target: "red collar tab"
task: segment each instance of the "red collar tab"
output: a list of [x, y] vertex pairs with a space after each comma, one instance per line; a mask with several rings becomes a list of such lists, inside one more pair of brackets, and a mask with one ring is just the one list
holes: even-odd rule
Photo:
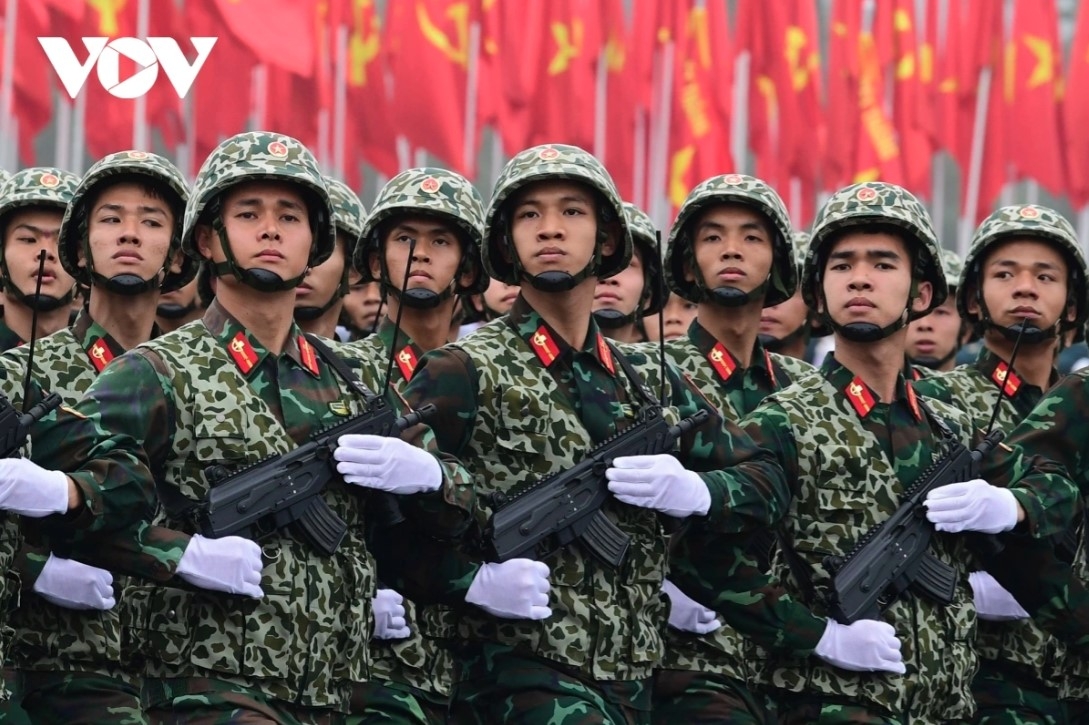
[[244, 333], [240, 331], [231, 339], [227, 347], [229, 353], [242, 373], [247, 376], [258, 362], [258, 357], [250, 342]]
[[101, 372], [109, 362], [113, 360], [114, 356], [103, 338], [97, 338], [88, 350], [88, 355], [97, 372]]
[[317, 357], [313, 347], [304, 335], [298, 336], [298, 344], [302, 362], [305, 368], [315, 376], [319, 376], [319, 367]]
[[396, 360], [403, 377], [407, 381], [411, 380], [417, 367], [418, 359], [415, 353], [410, 345], [405, 345], [396, 356]]
[[917, 396], [910, 382], [905, 383], [906, 395], [909, 406], [915, 419], [920, 422], [922, 421], [922, 413]]
[[615, 375], [615, 367], [613, 357], [610, 348], [602, 334], [598, 332], [597, 341], [597, 349], [598, 355], [602, 363], [611, 374]]
[[875, 404], [875, 399], [872, 393], [866, 384], [857, 376], [845, 387], [844, 392], [849, 401], [856, 412], [861, 418], [865, 418], [872, 410]]
[[532, 336], [530, 342], [533, 350], [546, 368], [551, 366], [559, 356], [559, 349], [546, 327], [542, 324]]
[[1006, 397], [1012, 398], [1020, 387], [1022, 382], [1015, 372], [1011, 370], [1005, 361], [1000, 361], [996, 366], [992, 374], [992, 379]]
[[722, 343], [716, 343], [706, 357], [723, 382], [727, 381], [733, 374], [737, 367], [737, 363]]

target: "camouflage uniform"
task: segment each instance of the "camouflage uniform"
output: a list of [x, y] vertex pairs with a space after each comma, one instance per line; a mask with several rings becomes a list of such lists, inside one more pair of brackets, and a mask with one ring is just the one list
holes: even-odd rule
[[[1010, 622], [980, 621], [979, 647], [982, 664], [972, 688], [979, 710], [976, 720], [982, 723], [1022, 722], [1025, 717], [1034, 722], [1059, 723], [1064, 719], [1057, 695], [1063, 651], [1062, 645], [1029, 619]], [[986, 429], [997, 406], [996, 426], [999, 430], [1010, 431], [1038, 404], [1045, 391], [1023, 381], [1016, 371], [984, 345], [976, 362], [921, 382], [917, 389], [921, 394], [934, 396], [973, 414], [976, 430]], [[1071, 265], [1070, 292], [1079, 295], [1076, 325], [1084, 321], [1087, 309], [1083, 287], [1087, 272], [1085, 260], [1073, 229], [1065, 219], [1053, 210], [1033, 205], [1006, 206], [992, 213], [977, 229], [957, 287], [957, 310], [968, 320], [969, 294], [981, 290], [983, 277], [980, 266], [988, 250], [1011, 238], [1035, 238], [1055, 244]], [[1052, 371], [1049, 387], [1058, 380], [1057, 370]]]
[[646, 340], [644, 318], [660, 313], [664, 307], [666, 294], [661, 278], [662, 270], [658, 234], [649, 215], [634, 204], [627, 202], [623, 202], [625, 217], [632, 234], [633, 249], [640, 251], [643, 271], [643, 286], [641, 295], [636, 307], [631, 313], [613, 321], [611, 325], [596, 312], [594, 314], [605, 336], [610, 339], [616, 339], [614, 331], [633, 323], [640, 340]]
[[[446, 718], [453, 684], [453, 661], [448, 645], [455, 632], [452, 609], [442, 604], [417, 605], [406, 598], [404, 604], [412, 635], [406, 639], [372, 642], [372, 682], [358, 687], [352, 701], [361, 703], [363, 709], [351, 708], [363, 723], [386, 716], [400, 722], [444, 723]], [[475, 276], [470, 288], [460, 290], [459, 294], [478, 294], [488, 284], [478, 256], [483, 236], [483, 201], [470, 182], [458, 174], [438, 168], [422, 167], [402, 172], [389, 181], [378, 194], [370, 214], [359, 233], [355, 265], [366, 281], [374, 281], [369, 267], [372, 254], [381, 254], [380, 228], [389, 221], [405, 215], [425, 215], [452, 224], [461, 237], [463, 262], [456, 276], [470, 268]], [[412, 378], [425, 352], [386, 316], [373, 335], [346, 346], [353, 356], [368, 364], [375, 379], [382, 379], [392, 357], [390, 387], [400, 392]], [[391, 537], [412, 548], [418, 534], [407, 523], [396, 530], [375, 531], [376, 536]], [[399, 284], [395, 280], [381, 279], [383, 285]]]
[[[138, 675], [120, 665], [120, 624], [116, 608], [108, 611], [77, 611], [56, 606], [29, 592], [15, 616], [16, 638], [12, 658], [23, 673], [22, 684], [23, 705], [34, 722], [108, 721], [143, 722]], [[94, 286], [87, 266], [79, 266], [79, 253], [90, 259], [87, 231], [88, 204], [101, 187], [122, 180], [139, 179], [159, 185], [173, 197], [168, 200], [176, 215], [169, 256], [180, 249], [181, 213], [189, 193], [184, 178], [169, 160], [141, 151], [127, 151], [109, 155], [93, 165], [77, 187], [64, 215], [60, 235], [60, 258], [65, 270], [84, 286]], [[107, 362], [126, 351], [83, 310], [73, 326], [42, 339], [35, 349], [34, 371], [36, 384], [72, 402], [79, 399]], [[29, 350], [23, 346], [6, 354], [4, 364], [17, 377], [28, 365]], [[169, 274], [162, 287], [174, 289], [187, 283], [196, 269], [190, 260], [179, 274]], [[45, 551], [27, 552], [26, 559], [36, 566], [43, 565], [50, 548], [63, 542], [49, 542]], [[126, 580], [115, 579], [115, 593], [118, 600]]]
[[[142, 519], [179, 532], [175, 546], [158, 545], [162, 566], [174, 571], [196, 522], [180, 502], [203, 500], [209, 489], [205, 466], [218, 464], [233, 470], [291, 450], [315, 432], [362, 411], [361, 397], [320, 358], [295, 325], [280, 356], [271, 354], [216, 301], [201, 319], [122, 355], [101, 373], [62, 425], [52, 426], [51, 453], [82, 491], [84, 506], [63, 519], [68, 526], [93, 531], [115, 530]], [[155, 583], [132, 583], [122, 603], [123, 647], [145, 668], [145, 704], [152, 721], [225, 722], [272, 711], [279, 722], [330, 721], [346, 709], [351, 683], [366, 679], [374, 577], [373, 562], [365, 542], [362, 493], [337, 478], [323, 491], [323, 499], [349, 527], [336, 554], [323, 558], [290, 529], [278, 530], [262, 541], [266, 564], [262, 575], [263, 599], [257, 600]], [[310, 264], [320, 264], [334, 249], [329, 196], [312, 154], [295, 139], [269, 133], [246, 133], [224, 141], [205, 161], [186, 210], [182, 248], [194, 259], [196, 225], [209, 223], [225, 238], [216, 200], [230, 185], [264, 179], [296, 184], [308, 197], [314, 240]], [[456, 534], [467, 525], [472, 492], [455, 463], [444, 460], [444, 487], [434, 494], [405, 498], [405, 506], [434, 523], [437, 530]], [[416, 443], [433, 448], [431, 431], [422, 426], [411, 431]]]
[[[656, 676], [654, 714], [655, 722], [763, 722], [769, 718], [763, 698], [748, 689], [761, 654], [728, 624], [705, 636], [668, 630], [664, 657]], [[703, 211], [718, 204], [739, 204], [752, 208], [767, 218], [772, 233], [773, 261], [772, 283], [764, 306], [776, 305], [794, 294], [798, 277], [788, 212], [778, 194], [764, 182], [751, 176], [732, 174], [709, 178], [695, 187], [682, 206], [670, 234], [664, 265], [669, 290], [690, 301], [700, 301], [701, 295], [683, 276], [684, 265], [696, 269], [692, 240], [692, 224]], [[741, 369], [734, 355], [696, 320], [690, 325], [687, 336], [664, 343], [667, 359], [679, 370], [689, 376], [708, 400], [729, 420], [736, 422], [773, 392], [789, 386], [796, 378], [816, 371], [806, 362], [768, 352], [757, 340], [752, 351], [751, 365]], [[658, 347], [649, 343], [637, 347], [652, 358]]]
[[[942, 272], [946, 282], [950, 295], [957, 295], [964, 266], [963, 261], [955, 251], [941, 248], [940, 253]], [[913, 362], [909, 369], [911, 377], [915, 380], [933, 376], [938, 373], [931, 368]], [[962, 339], [966, 323], [962, 319], [960, 335]], [[955, 355], [961, 348], [959, 337], [958, 344], [953, 353]]]
[[[660, 592], [669, 559], [664, 519], [653, 512], [609, 500], [602, 509], [632, 540], [628, 561], [619, 570], [598, 564], [578, 543], [538, 555], [551, 570], [551, 617], [543, 621], [504, 620], [461, 602], [458, 630], [461, 640], [453, 714], [459, 722], [495, 722], [517, 718], [522, 722], [648, 722], [650, 703], [649, 677], [661, 656], [666, 610]], [[521, 296], [507, 316], [492, 322], [457, 343], [426, 354], [404, 394], [412, 406], [434, 400], [440, 409], [432, 424], [441, 449], [458, 456], [473, 475], [478, 494], [505, 491], [571, 467], [599, 442], [623, 429], [648, 402], [640, 382], [657, 359], [631, 359], [641, 369], [629, 380], [619, 353], [607, 344], [591, 318], [584, 346], [572, 349]], [[691, 523], [696, 531], [740, 533], [778, 518], [779, 472], [763, 465], [769, 453], [749, 447], [747, 440], [669, 367], [668, 418], [708, 410], [712, 420], [681, 439], [679, 456], [708, 483], [712, 501], [709, 515]], [[532, 148], [514, 156], [501, 175], [489, 207], [484, 262], [491, 276], [509, 283], [519, 280], [518, 263], [507, 261], [498, 247], [509, 243], [507, 200], [519, 189], [536, 181], [566, 178], [596, 192], [598, 217], [620, 220], [623, 241], [611, 255], [595, 254], [595, 277], [605, 278], [627, 266], [631, 252], [630, 236], [613, 183], [596, 159], [578, 148], [556, 145]], [[464, 551], [476, 562], [488, 558], [487, 546], [475, 535], [462, 540]], [[728, 578], [727, 547], [718, 548], [725, 556], [709, 575]], [[765, 627], [768, 640], [785, 636], [779, 621]], [[448, 583], [463, 596], [471, 575]], [[810, 649], [817, 641], [808, 630], [796, 635]], [[490, 509], [479, 506], [477, 522], [482, 527]], [[734, 612], [748, 612], [741, 603]]]
[[[856, 540], [895, 511], [903, 493], [947, 444], [931, 416], [941, 417], [960, 443], [971, 444], [971, 425], [964, 414], [939, 402], [918, 397], [909, 381], [899, 376], [894, 402], [881, 402], [860, 378], [829, 356], [819, 372], [769, 397], [741, 425], [762, 446], [775, 452], [793, 487], [793, 501], [781, 531], [783, 547], [791, 547], [799, 562], [789, 567], [782, 549], [776, 553], [773, 570], [792, 592], [821, 614], [827, 611], [822, 594], [830, 581], [824, 557], [845, 554]], [[977, 663], [974, 650], [975, 614], [967, 582], [966, 551], [962, 537], [937, 534], [931, 552], [958, 571], [959, 584], [954, 601], [944, 608], [908, 592], [887, 606], [881, 617], [897, 630], [908, 675], [866, 674], [837, 670], [818, 661], [772, 655], [765, 679], [776, 692], [783, 722], [935, 722], [971, 716], [973, 707], [968, 688]], [[847, 187], [834, 194], [818, 214], [803, 274], [803, 293], [811, 307], [821, 292], [820, 273], [830, 236], [853, 225], [890, 224], [900, 228], [915, 254], [914, 280], [929, 280], [935, 287], [930, 309], [942, 303], [947, 293], [938, 263], [937, 243], [926, 210], [907, 191], [889, 184], [874, 182]]]

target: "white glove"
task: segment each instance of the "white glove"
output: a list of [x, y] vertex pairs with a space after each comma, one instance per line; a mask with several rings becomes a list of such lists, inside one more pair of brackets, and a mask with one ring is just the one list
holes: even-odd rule
[[66, 473], [44, 469], [27, 458], [9, 458], [0, 460], [0, 509], [9, 511], [26, 516], [38, 518], [67, 512], [69, 496], [69, 481]]
[[372, 599], [372, 611], [375, 624], [373, 638], [386, 640], [391, 639], [404, 639], [410, 637], [412, 632], [406, 621], [406, 611], [403, 605], [403, 596], [391, 589], [378, 589], [376, 596]]
[[683, 593], [667, 578], [663, 583], [662, 590], [670, 600], [670, 610], [668, 620], [669, 625], [678, 630], [703, 635], [712, 632], [721, 627], [721, 623], [717, 618], [716, 612], [703, 606]]
[[706, 515], [710, 509], [711, 497], [707, 486], [697, 473], [688, 470], [671, 454], [656, 454], [617, 457], [607, 470], [608, 488], [619, 501], [635, 506], [653, 509], [674, 517], [685, 517], [693, 515]]
[[995, 534], [1013, 529], [1018, 521], [1019, 505], [1010, 489], [993, 486], [980, 478], [969, 481], [949, 484], [932, 490], [926, 495], [927, 519], [935, 524], [935, 530], [949, 532], [972, 531]]
[[112, 574], [108, 571], [72, 560], [59, 558], [51, 554], [33, 586], [33, 591], [51, 603], [64, 608], [76, 610], [109, 610], [115, 606]]
[[881, 671], [904, 675], [907, 671], [902, 661], [901, 644], [892, 626], [882, 621], [862, 619], [847, 626], [830, 619], [815, 651], [816, 656], [828, 663], [845, 670], [866, 672]]
[[337, 469], [343, 476], [346, 483], [377, 489], [396, 494], [411, 494], [435, 491], [441, 487], [443, 478], [442, 471], [437, 459], [429, 453], [398, 438], [372, 435], [348, 434], [341, 436], [333, 457], [338, 461]]
[[978, 617], [983, 620], [996, 621], [1008, 621], [1026, 619], [1031, 616], [1019, 604], [1013, 596], [1006, 590], [989, 574], [982, 571], [970, 573], [969, 582], [972, 588], [974, 601]]
[[206, 589], [244, 595], [255, 598], [264, 597], [260, 586], [263, 566], [261, 549], [254, 541], [238, 536], [228, 536], [212, 540], [197, 534], [192, 536], [177, 567], [177, 575], [192, 585]]
[[538, 561], [516, 558], [500, 563], [484, 563], [475, 576], [465, 596], [466, 602], [477, 606], [494, 616], [509, 619], [543, 620], [551, 616], [553, 611], [548, 607], [550, 587], [548, 566]]

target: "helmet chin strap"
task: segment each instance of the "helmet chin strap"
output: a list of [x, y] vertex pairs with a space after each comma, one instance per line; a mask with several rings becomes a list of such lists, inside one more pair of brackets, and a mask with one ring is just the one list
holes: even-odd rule
[[599, 328], [603, 329], [612, 330], [620, 329], [632, 324], [636, 321], [637, 315], [636, 311], [629, 313], [624, 313], [618, 310], [608, 308], [597, 310], [592, 312], [593, 317]]
[[60, 297], [42, 294], [38, 292], [26, 294], [11, 281], [11, 275], [8, 270], [6, 259], [0, 265], [3, 276], [3, 288], [5, 293], [22, 305], [33, 311], [44, 312], [51, 312], [71, 303], [75, 295], [75, 285], [64, 295]]
[[170, 320], [180, 319], [194, 311], [197, 307], [195, 298], [186, 305], [174, 303], [160, 303], [157, 307], [157, 316]]
[[115, 294], [123, 296], [134, 296], [160, 289], [164, 276], [165, 268], [149, 279], [145, 280], [134, 274], [128, 273], [119, 274], [108, 278], [91, 269], [91, 275], [94, 286]]
[[559, 293], [569, 291], [585, 280], [598, 275], [604, 242], [607, 237], [607, 233], [598, 230], [593, 255], [581, 271], [574, 274], [563, 271], [551, 270], [534, 275], [530, 275], [525, 269], [519, 258], [509, 232], [505, 237], [505, 243], [511, 253], [512, 261], [517, 277], [525, 283], [540, 291], [548, 293]]
[[822, 320], [828, 327], [848, 341], [862, 343], [870, 343], [879, 341], [887, 338], [905, 327], [909, 321], [912, 298], [910, 296], [902, 313], [891, 323], [882, 327], [875, 323], [863, 322], [853, 322], [842, 325], [833, 320], [828, 311], [828, 305], [822, 291], [822, 301], [824, 309], [820, 316]]
[[986, 328], [996, 330], [1007, 340], [1015, 343], [1019, 337], [1022, 344], [1033, 345], [1044, 343], [1059, 337], [1062, 325], [1062, 313], [1053, 324], [1042, 328], [1025, 320], [1021, 320], [1009, 326], [1000, 325], [994, 321], [983, 298], [981, 289], [977, 285], [976, 294], [977, 304], [979, 305], [983, 324]]
[[285, 280], [279, 274], [259, 267], [244, 269], [238, 264], [231, 248], [225, 227], [220, 216], [216, 213], [212, 220], [212, 226], [219, 237], [226, 261], [222, 262], [212, 263], [210, 268], [213, 275], [220, 277], [227, 275], [232, 275], [242, 283], [260, 292], [273, 292], [293, 290], [301, 283], [309, 269], [308, 265], [299, 275]]
[[763, 333], [758, 334], [758, 339], [761, 345], [770, 352], [780, 352], [787, 347], [800, 340], [804, 337], [809, 326], [808, 318], [797, 329], [780, 338], [769, 334]]
[[910, 356], [909, 361], [914, 366], [923, 367], [934, 370], [938, 370], [954, 358], [959, 350], [959, 346], [954, 346], [951, 351], [942, 357], [938, 358], [931, 356]]

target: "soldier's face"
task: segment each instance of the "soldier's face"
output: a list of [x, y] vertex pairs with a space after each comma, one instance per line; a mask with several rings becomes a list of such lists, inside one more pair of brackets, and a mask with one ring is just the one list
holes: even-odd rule
[[63, 297], [74, 285], [74, 279], [63, 269], [58, 256], [59, 231], [63, 214], [55, 210], [30, 208], [13, 212], [9, 217], [4, 236], [4, 255], [12, 284], [25, 294], [34, 294], [39, 270], [39, 253], [43, 250], [47, 253], [42, 279], [41, 294], [58, 298]]
[[612, 309], [627, 315], [636, 311], [643, 293], [645, 281], [641, 250], [636, 249], [633, 253], [631, 262], [628, 267], [619, 273], [607, 279], [599, 280], [596, 286], [592, 310]]
[[[563, 181], [533, 183], [515, 196], [512, 205], [512, 234], [516, 253], [523, 267], [529, 275], [533, 276], [549, 271], [561, 271], [574, 275], [585, 269], [592, 258], [597, 240], [597, 221], [593, 194], [581, 184]], [[603, 246], [603, 255], [610, 256], [616, 249], [616, 237], [611, 233]]]
[[350, 325], [358, 330], [368, 331], [373, 328], [378, 312], [381, 300], [381, 290], [379, 282], [362, 283], [360, 275], [354, 272], [350, 274], [348, 294], [344, 297], [343, 311], [348, 317]]
[[500, 315], [507, 314], [519, 294], [520, 286], [516, 285], [508, 285], [496, 279], [491, 279], [488, 287], [483, 294], [484, 302], [487, 308]]
[[345, 251], [346, 247], [344, 234], [338, 232], [336, 242], [333, 253], [328, 260], [317, 266], [310, 268], [303, 280], [296, 288], [296, 306], [311, 307], [321, 307], [330, 301], [334, 295], [338, 294], [346, 260]]
[[[1064, 256], [1050, 244], [1034, 239], [1014, 239], [991, 250], [983, 259], [981, 265], [981, 279], [983, 287], [983, 297], [992, 318], [998, 325], [1006, 327], [1026, 319], [1031, 323], [1042, 328], [1050, 326], [1063, 315], [1072, 320], [1075, 313], [1073, 306], [1067, 306], [1068, 290], [1068, 267]], [[969, 298], [968, 311], [978, 316], [981, 311], [973, 293]]]
[[[903, 314], [912, 285], [912, 261], [904, 241], [897, 236], [883, 233], [853, 233], [849, 232], [833, 244], [825, 263], [823, 285], [825, 299], [831, 318], [841, 325], [853, 323], [871, 323], [883, 327], [890, 324]], [[922, 310], [928, 306], [931, 298], [931, 285], [926, 282], [919, 282], [918, 296], [912, 302], [913, 309]]]
[[[661, 314], [664, 336], [666, 340], [678, 339], [686, 334], [688, 328], [697, 315], [698, 305], [682, 298], [675, 293], [671, 293]], [[650, 315], [644, 318], [644, 327], [649, 341], [658, 341], [659, 315]]]
[[809, 312], [804, 300], [800, 289], [794, 295], [778, 305], [763, 308], [760, 322], [759, 333], [770, 335], [778, 339], [784, 338], [806, 323]]
[[723, 204], [708, 208], [695, 219], [692, 228], [692, 241], [697, 270], [686, 270], [686, 279], [691, 282], [699, 274], [707, 288], [712, 289], [724, 286], [736, 287], [746, 292], [754, 290], [768, 279], [773, 261], [773, 237], [771, 228], [762, 214], [743, 205]]
[[182, 307], [186, 307], [197, 300], [198, 290], [197, 280], [195, 279], [186, 285], [176, 290], [161, 294], [159, 300], [159, 305], [170, 304], [178, 305]]
[[[382, 247], [391, 283], [400, 289], [405, 282], [406, 270], [408, 274], [407, 289], [425, 289], [438, 293], [450, 288], [458, 281], [465, 285], [467, 280], [455, 280], [462, 255], [462, 246], [454, 227], [441, 221], [425, 217], [401, 217], [385, 232]], [[378, 258], [371, 256], [371, 273], [374, 278], [380, 279], [381, 271]]]
[[959, 346], [962, 326], [960, 316], [956, 308], [955, 298], [951, 295], [946, 301], [926, 316], [913, 321], [908, 325], [907, 344], [907, 353], [909, 357], [943, 359]]
[[[284, 280], [301, 275], [307, 266], [313, 241], [308, 209], [304, 198], [294, 185], [276, 182], [257, 181], [244, 183], [232, 188], [225, 194], [222, 205], [222, 217], [235, 259], [243, 269], [260, 268], [275, 272]], [[219, 237], [209, 226], [198, 227], [197, 243], [202, 254], [219, 263], [226, 260]]]
[[[161, 273], [166, 263], [173, 231], [174, 216], [166, 201], [151, 194], [139, 184], [122, 183], [111, 186], [98, 195], [90, 208], [88, 230], [90, 251], [95, 271], [108, 278], [123, 274], [133, 274], [142, 279], [151, 279]], [[80, 266], [86, 266], [86, 260], [81, 259]]]

